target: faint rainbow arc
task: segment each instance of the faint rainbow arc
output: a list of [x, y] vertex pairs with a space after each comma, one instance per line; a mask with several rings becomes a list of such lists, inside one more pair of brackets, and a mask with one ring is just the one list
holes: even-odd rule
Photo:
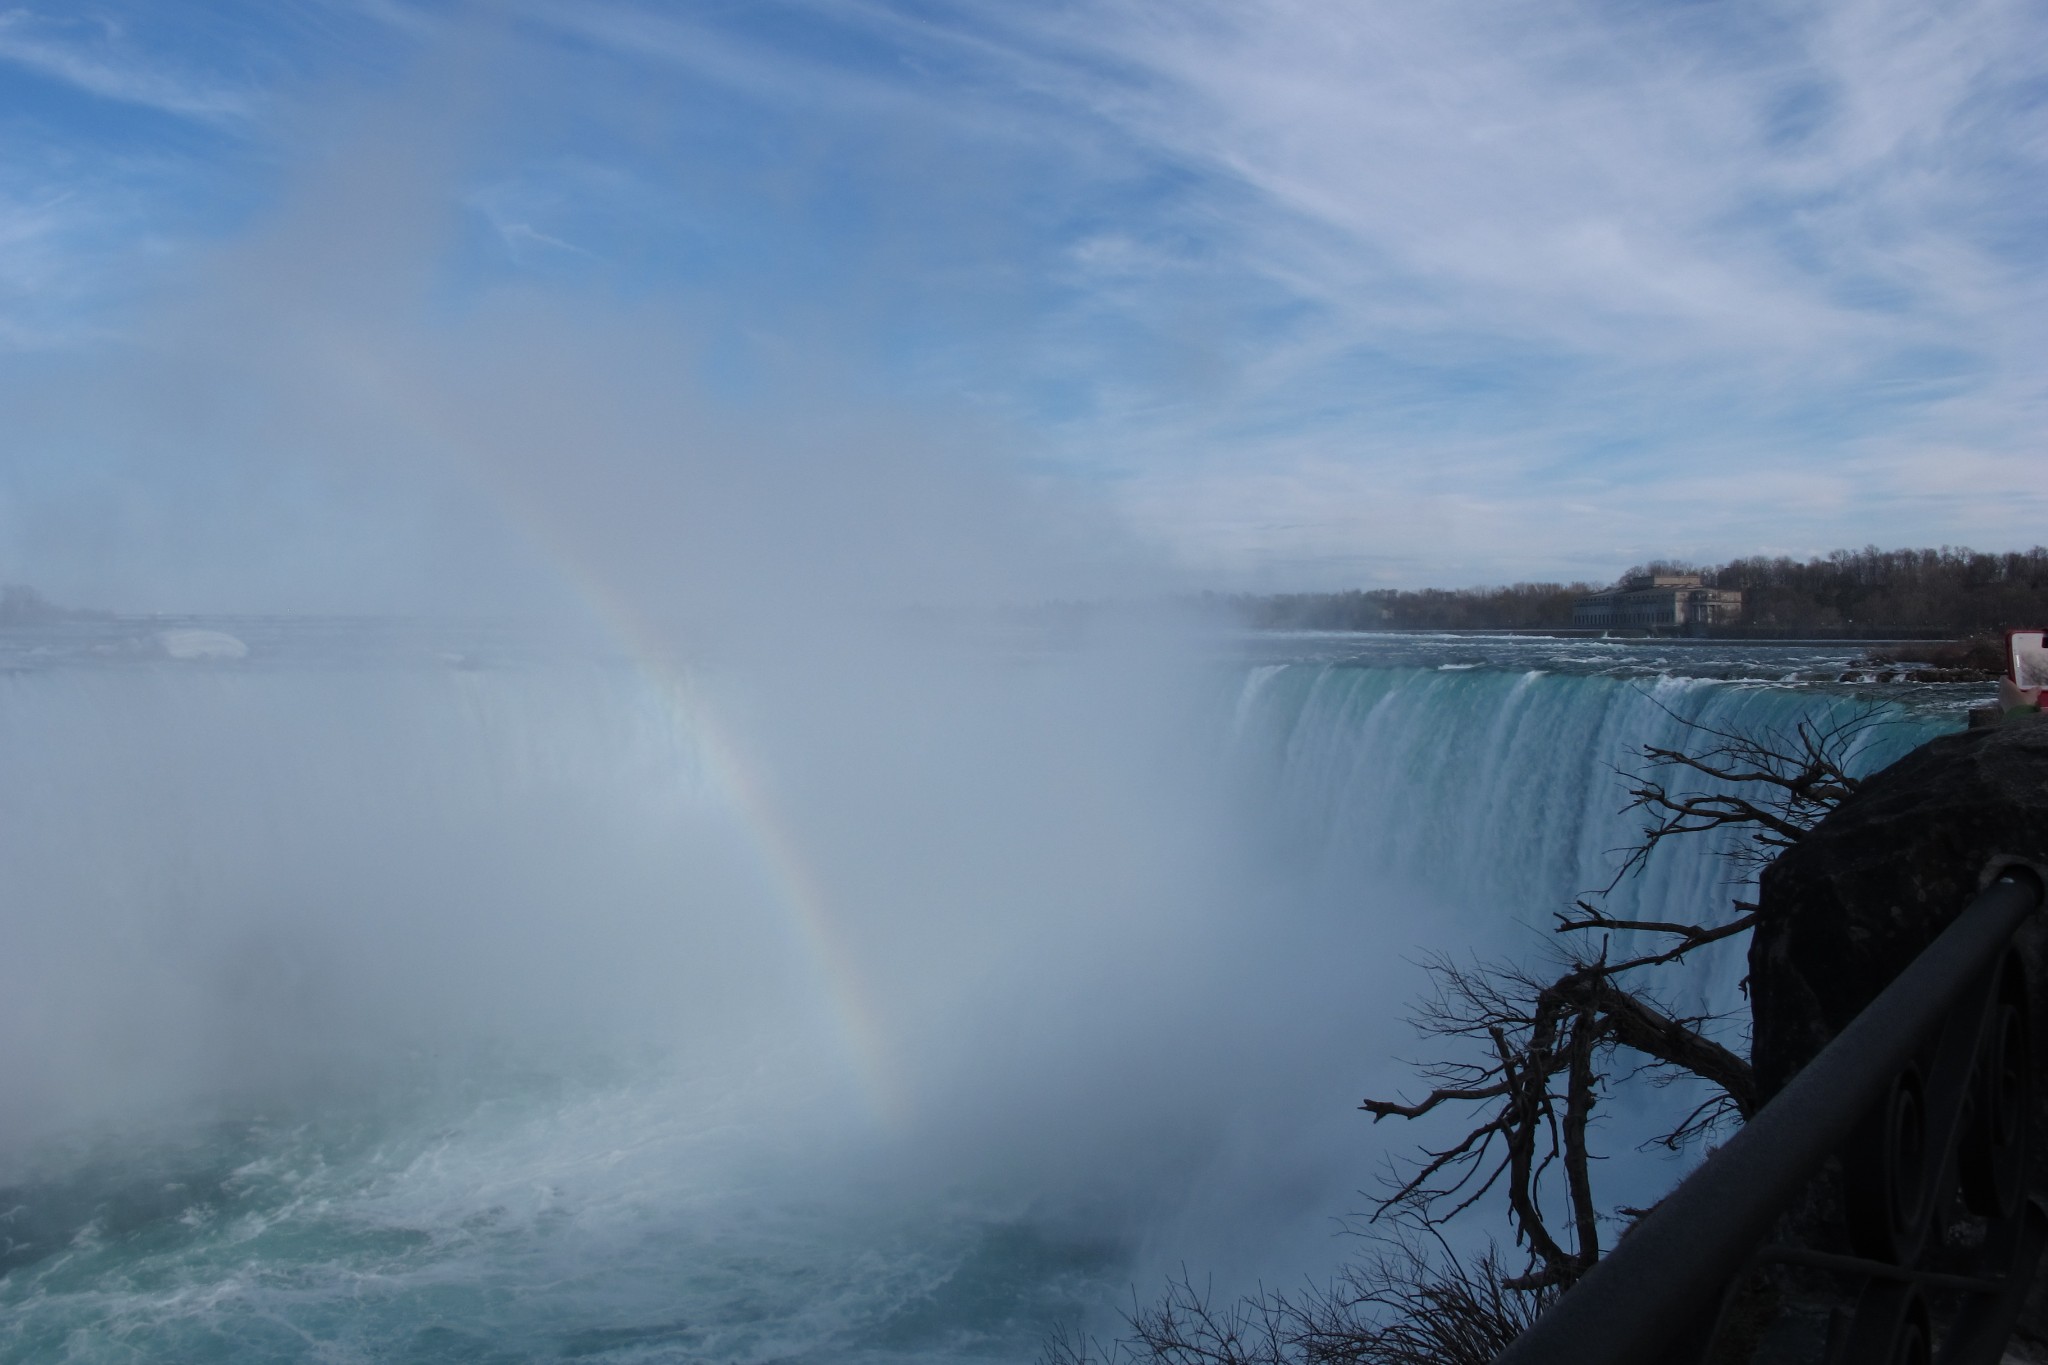
[[683, 667], [672, 661], [670, 648], [628, 603], [532, 517], [516, 519], [595, 619], [615, 641], [696, 744], [708, 777], [744, 829], [759, 867], [785, 908], [821, 985], [863, 1095], [876, 1119], [887, 1122], [900, 1116], [900, 1097], [884, 1032], [832, 916], [830, 902], [787, 819], [780, 812], [763, 777]]
[[787, 913], [820, 984], [860, 1092], [875, 1120], [887, 1124], [902, 1118], [902, 1095], [890, 1058], [886, 1034], [862, 986], [861, 974], [834, 925], [830, 904], [795, 835], [743, 750], [657, 633], [609, 582], [589, 567], [536, 503], [476, 452], [474, 439], [454, 426], [380, 357], [338, 351], [330, 359], [415, 427], [437, 440], [468, 469], [514, 529], [523, 534], [605, 631], [611, 635], [698, 747], [710, 779], [737, 817], [761, 869]]

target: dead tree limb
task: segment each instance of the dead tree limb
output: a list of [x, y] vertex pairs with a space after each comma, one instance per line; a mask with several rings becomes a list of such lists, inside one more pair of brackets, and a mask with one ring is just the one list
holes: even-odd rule
[[[1361, 1107], [1375, 1118], [1418, 1119], [1444, 1109], [1474, 1110], [1463, 1136], [1393, 1173], [1377, 1215], [1400, 1210], [1429, 1227], [1457, 1214], [1502, 1184], [1516, 1238], [1531, 1256], [1530, 1270], [1506, 1282], [1521, 1289], [1567, 1287], [1598, 1258], [1602, 1241], [1588, 1143], [1589, 1124], [1605, 1088], [1605, 1059], [1626, 1051], [1666, 1077], [1698, 1077], [1713, 1092], [1656, 1141], [1674, 1148], [1723, 1122], [1746, 1119], [1756, 1107], [1755, 1085], [1748, 1061], [1712, 1035], [1719, 1020], [1669, 1011], [1654, 997], [1653, 972], [1755, 928], [1759, 908], [1736, 900], [1732, 918], [1706, 923], [1612, 916], [1598, 904], [1669, 838], [1741, 827], [1750, 837], [1728, 854], [1749, 869], [1789, 846], [1858, 787], [1847, 757], [1877, 719], [1800, 720], [1790, 729], [1749, 735], [1702, 725], [1663, 709], [1703, 742], [1695, 752], [1647, 744], [1629, 781], [1627, 806], [1652, 817], [1606, 887], [1556, 916], [1556, 932], [1597, 950], [1568, 952], [1553, 975], [1539, 976], [1517, 966], [1434, 959], [1424, 964], [1437, 989], [1417, 1010], [1416, 1024], [1424, 1036], [1464, 1045], [1465, 1053], [1417, 1067], [1434, 1086], [1418, 1100], [1368, 1099]], [[1615, 934], [1642, 935], [1652, 941], [1633, 955], [1608, 956]], [[1716, 784], [1712, 790], [1681, 790], [1677, 775]]]

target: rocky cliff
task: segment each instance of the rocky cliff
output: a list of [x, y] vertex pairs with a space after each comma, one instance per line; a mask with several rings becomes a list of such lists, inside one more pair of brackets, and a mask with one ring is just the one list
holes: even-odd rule
[[[1767, 1098], [1847, 1023], [1971, 901], [1993, 857], [2010, 856], [2048, 865], [2048, 720], [2033, 719], [1937, 738], [1866, 781], [1860, 790], [1766, 870], [1759, 889], [1763, 915], [1750, 950], [1755, 1072], [1760, 1095]], [[2037, 928], [2026, 945], [2034, 972], [2038, 1039], [2048, 1040], [2048, 936]]]
[[[1761, 920], [1750, 950], [1754, 1072], [1760, 1098], [1769, 1099], [1969, 904], [2000, 858], [2015, 858], [2048, 867], [2048, 719], [2030, 718], [1937, 738], [1867, 780], [1855, 794], [1766, 869], [1760, 887]], [[1755, 1360], [1810, 1359], [1828, 1309], [1847, 1307], [1825, 1291], [1825, 1280], [1794, 1275], [1782, 1284], [1781, 1315]], [[1780, 1236], [1821, 1249], [1843, 1251], [1843, 1192], [1832, 1167], [1792, 1212]], [[2036, 1057], [2048, 1052], [2048, 934], [2039, 916], [2020, 942], [2031, 969]], [[2048, 1193], [2048, 1087], [2037, 1079], [2032, 1187]], [[2018, 1326], [2021, 1341], [2048, 1343], [2048, 1295], [2038, 1280]]]

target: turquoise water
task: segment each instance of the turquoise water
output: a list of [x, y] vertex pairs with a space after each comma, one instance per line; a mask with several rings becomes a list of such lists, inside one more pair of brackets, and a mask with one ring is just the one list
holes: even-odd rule
[[[1568, 898], [1601, 883], [1632, 832], [1613, 773], [1641, 743], [1683, 744], [1690, 723], [1748, 731], [1818, 718], [1868, 717], [1856, 758], [1870, 768], [1951, 727], [1979, 689], [1842, 685], [1853, 649], [1411, 637], [1206, 637], [1131, 653], [1007, 649], [990, 658], [891, 651], [779, 673], [674, 677], [495, 630], [277, 622], [104, 622], [8, 635], [0, 652], [0, 851], [10, 872], [0, 993], [9, 1109], [0, 1118], [0, 1360], [1028, 1361], [1054, 1322], [1113, 1323], [1116, 1305], [1184, 1263], [1231, 1285], [1318, 1272], [1342, 1253], [1329, 1234], [1392, 1143], [1353, 1112], [1359, 1094], [1399, 1084], [1418, 950], [1524, 951]], [[1740, 887], [1705, 846], [1671, 849], [1617, 895], [1627, 912], [1714, 913]], [[1710, 963], [1689, 988], [1720, 1001], [1733, 977]]]

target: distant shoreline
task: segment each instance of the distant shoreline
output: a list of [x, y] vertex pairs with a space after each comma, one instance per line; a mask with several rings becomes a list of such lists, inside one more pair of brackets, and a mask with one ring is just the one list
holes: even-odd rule
[[1262, 633], [1364, 636], [1439, 635], [1480, 638], [1495, 637], [1577, 639], [1705, 645], [1743, 642], [1794, 645], [1866, 645], [1951, 643], [1966, 639], [1969, 632], [1903, 632], [1886, 634], [1785, 632], [1746, 628], [1720, 629], [1698, 634], [1663, 633], [1646, 630], [1521, 627], [1388, 627], [1347, 629], [1253, 624], [1245, 628]]

